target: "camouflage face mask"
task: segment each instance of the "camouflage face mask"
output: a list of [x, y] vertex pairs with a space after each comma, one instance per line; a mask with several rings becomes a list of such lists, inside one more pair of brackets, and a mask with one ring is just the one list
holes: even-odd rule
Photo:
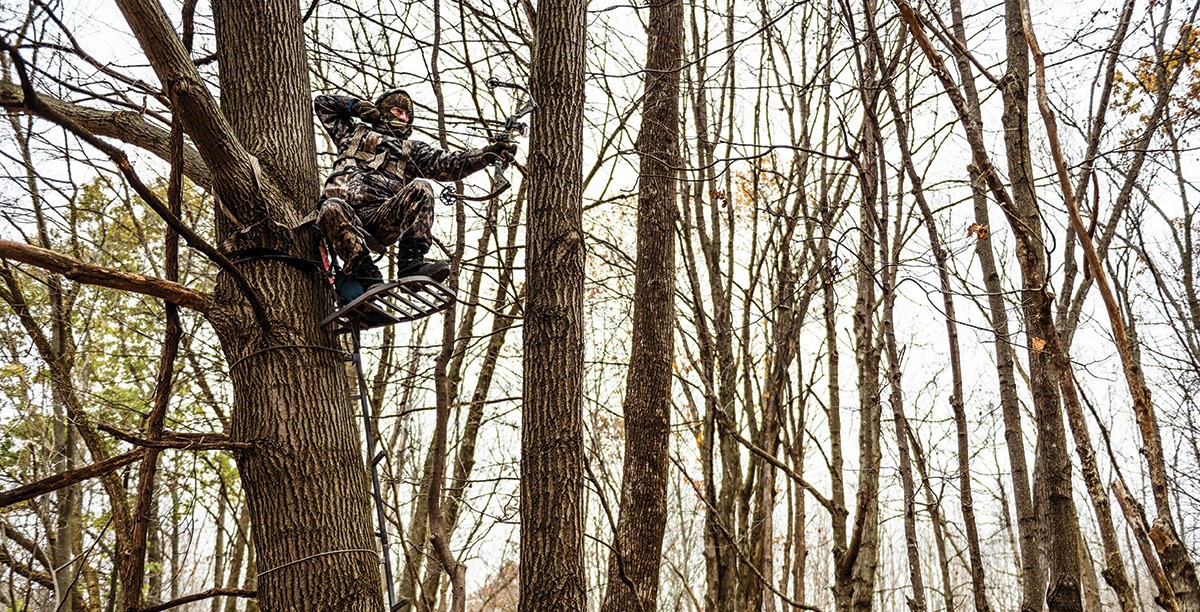
[[413, 120], [413, 106], [411, 98], [402, 90], [395, 89], [385, 93], [376, 100], [376, 106], [379, 111], [381, 119], [381, 126], [385, 127], [396, 135], [401, 135], [410, 130]]

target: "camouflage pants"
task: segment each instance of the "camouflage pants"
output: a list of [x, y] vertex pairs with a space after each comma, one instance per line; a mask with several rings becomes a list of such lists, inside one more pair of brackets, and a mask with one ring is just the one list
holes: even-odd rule
[[425, 180], [414, 180], [387, 199], [372, 198], [371, 190], [355, 188], [355, 181], [351, 181], [345, 199], [333, 197], [324, 200], [320, 206], [316, 222], [317, 226], [331, 244], [338, 257], [347, 264], [368, 253], [370, 248], [382, 249], [399, 242], [405, 256], [422, 257], [432, 243], [432, 230], [434, 199], [433, 189]]

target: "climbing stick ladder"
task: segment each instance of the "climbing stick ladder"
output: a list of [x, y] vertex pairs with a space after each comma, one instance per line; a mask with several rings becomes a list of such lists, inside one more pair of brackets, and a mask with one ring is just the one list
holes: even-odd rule
[[375, 534], [380, 541], [384, 578], [387, 585], [388, 611], [395, 612], [408, 602], [396, 602], [386, 520], [378, 466], [387, 454], [383, 450], [376, 452], [374, 418], [367, 391], [366, 379], [361, 353], [361, 331], [368, 329], [424, 318], [447, 308], [454, 301], [454, 292], [425, 276], [413, 276], [373, 287], [322, 321], [322, 326], [331, 326], [335, 333], [350, 333], [353, 351], [350, 358], [354, 365], [357, 378], [357, 393], [351, 397], [359, 402], [366, 439], [367, 460], [372, 476], [372, 492], [374, 497], [378, 529]]
[[375, 502], [377, 529], [376, 535], [379, 539], [381, 548], [381, 557], [388, 594], [388, 611], [396, 610], [396, 605], [389, 549], [388, 532], [384, 511], [378, 465], [385, 456], [383, 451], [376, 453], [372, 410], [368, 396], [361, 354], [360, 328], [351, 328], [353, 351], [351, 358], [357, 377], [357, 394], [351, 397], [357, 397], [361, 409], [369, 464], [372, 477], [372, 490]]

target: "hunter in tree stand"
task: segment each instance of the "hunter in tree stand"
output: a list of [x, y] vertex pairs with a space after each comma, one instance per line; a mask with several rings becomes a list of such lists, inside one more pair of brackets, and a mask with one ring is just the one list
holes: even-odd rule
[[417, 275], [426, 276], [440, 283], [450, 274], [447, 262], [423, 260], [431, 245], [435, 194], [431, 181], [458, 181], [494, 163], [511, 161], [517, 146], [509, 141], [494, 142], [481, 149], [447, 152], [426, 143], [410, 139], [414, 114], [412, 100], [404, 90], [392, 89], [379, 96], [374, 103], [346, 96], [320, 95], [314, 101], [316, 114], [337, 147], [337, 157], [321, 197], [316, 224], [344, 265], [337, 289], [342, 304], [349, 302], [371, 286], [382, 282], [382, 275], [373, 260], [371, 251], [384, 252], [389, 245], [396, 244], [398, 278]]

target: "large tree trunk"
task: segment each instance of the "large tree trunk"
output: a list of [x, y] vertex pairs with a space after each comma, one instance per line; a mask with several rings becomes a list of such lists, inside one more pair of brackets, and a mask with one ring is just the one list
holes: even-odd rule
[[[212, 319], [228, 361], [234, 393], [230, 438], [255, 444], [237, 458], [251, 516], [258, 564], [258, 597], [264, 610], [380, 610], [382, 602], [376, 544], [373, 538], [366, 479], [341, 357], [334, 338], [318, 324], [333, 304], [327, 287], [316, 276], [274, 261], [256, 260], [237, 267], [245, 283], [224, 266], [217, 283]], [[290, 228], [313, 207], [318, 187], [304, 36], [298, 4], [285, 0], [215, 1], [213, 5], [221, 88], [219, 112], [160, 6], [152, 0], [120, 0], [118, 4], [174, 104], [184, 126], [214, 174], [214, 190], [228, 215], [219, 215], [218, 240], [237, 237], [232, 248], [264, 247], [312, 258], [315, 246], [311, 232], [294, 234]], [[256, 308], [239, 285], [250, 286], [263, 306]]]
[[[258, 262], [242, 267], [250, 282], [269, 298], [275, 338], [264, 338], [225, 277], [218, 285], [217, 300], [231, 316], [217, 328], [230, 361], [235, 394], [231, 433], [234, 440], [255, 442], [255, 449], [239, 457], [239, 467], [250, 510], [254, 548], [260, 569], [258, 582], [259, 602], [264, 610], [303, 609], [378, 610], [382, 604], [376, 543], [372, 536], [366, 477], [342, 360], [334, 351], [283, 346], [335, 347], [331, 334], [317, 325], [330, 308], [327, 289], [313, 276], [273, 262]], [[222, 108], [245, 147], [260, 159], [265, 173], [284, 179], [281, 186], [291, 197], [275, 222], [287, 222], [284, 214], [303, 215], [312, 208], [316, 190], [315, 153], [303, 34], [297, 3], [277, 0], [250, 2], [219, 0], [213, 5], [221, 70]], [[263, 104], [262, 92], [273, 92], [271, 104]], [[264, 352], [268, 343], [282, 348]]]
[[682, 50], [682, 0], [672, 0], [650, 4], [644, 111], [637, 147], [641, 160], [638, 203], [637, 244], [632, 339], [624, 408], [625, 426], [625, 452], [619, 517], [602, 611], [611, 612], [634, 610], [643, 612], [656, 610], [662, 543], [667, 519], [666, 508], [674, 336], [676, 177], [679, 153], [679, 68]]
[[584, 248], [582, 228], [582, 126], [584, 99], [585, 43], [585, 1], [561, 0], [538, 5], [531, 91], [542, 107], [532, 117], [532, 134], [529, 156], [529, 207], [527, 225], [527, 296], [524, 335], [524, 380], [522, 420], [520, 609], [532, 611], [581, 611], [585, 608], [586, 586], [583, 563], [583, 449], [582, 412]]

